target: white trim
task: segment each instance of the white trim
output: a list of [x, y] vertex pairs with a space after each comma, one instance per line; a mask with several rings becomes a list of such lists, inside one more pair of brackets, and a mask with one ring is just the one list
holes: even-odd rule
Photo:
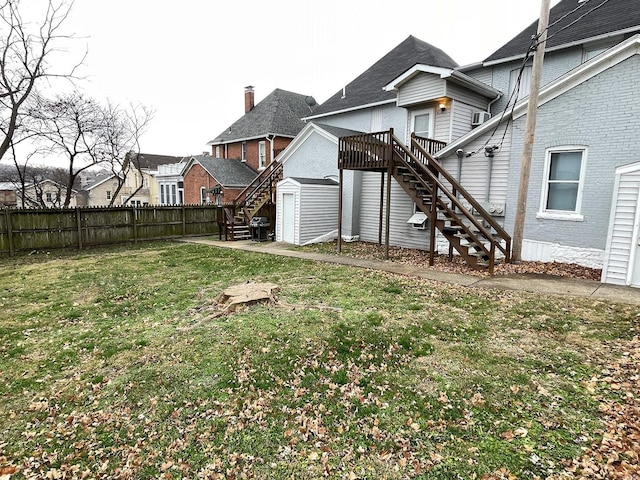
[[622, 175], [631, 173], [635, 173], [635, 172], [640, 170], [640, 162], [633, 162], [635, 163], [620, 166], [616, 168], [615, 173], [617, 175]]
[[428, 138], [433, 138], [435, 131], [435, 108], [420, 108], [422, 109], [412, 110], [409, 112], [410, 118], [410, 130], [407, 134], [407, 144], [410, 144], [410, 137], [412, 132], [415, 133], [415, 121], [416, 117], [421, 115], [428, 114], [429, 116], [429, 130], [426, 136]]
[[417, 64], [393, 80], [383, 88], [386, 91], [397, 91], [399, 87], [418, 75], [422, 73], [439, 75], [441, 79], [449, 79], [487, 97], [496, 97], [500, 95], [500, 91], [458, 70], [432, 66], [424, 64]]
[[320, 135], [324, 138], [337, 145], [339, 138], [324, 129], [320, 126], [314, 123], [308, 123], [294, 139], [293, 141], [288, 144], [278, 157], [280, 163], [283, 164], [296, 152], [313, 133], [316, 133]]
[[258, 168], [259, 170], [263, 170], [266, 168], [267, 164], [267, 156], [266, 141], [263, 140], [258, 142]]
[[[583, 221], [584, 217], [581, 213], [582, 196], [585, 182], [586, 166], [588, 154], [588, 149], [586, 146], [570, 145], [565, 146], [556, 146], [545, 149], [544, 167], [541, 192], [540, 201], [536, 218], [545, 219], [576, 221]], [[548, 198], [549, 186], [549, 179], [551, 160], [551, 155], [559, 153], [569, 153], [572, 152], [581, 152], [581, 159], [580, 172], [578, 182], [578, 190], [576, 194], [576, 202], [575, 211], [562, 211], [547, 209], [546, 206]]]
[[[605, 246], [605, 252], [601, 280], [604, 284], [606, 278], [608, 277], [609, 265], [611, 254], [611, 247], [613, 239], [613, 233], [616, 220], [615, 216], [617, 209], [618, 195], [622, 174], [618, 172], [625, 167], [618, 167], [616, 170], [616, 174], [614, 182], [613, 195], [614, 195], [610, 206], [609, 223], [606, 243]], [[640, 162], [635, 164], [640, 168]]]
[[317, 119], [335, 115], [361, 110], [373, 107], [396, 103], [396, 98], [389, 100], [381, 101], [363, 105], [352, 107], [345, 109], [328, 112], [326, 113], [302, 118], [302, 121], [305, 121]]
[[636, 208], [633, 233], [631, 238], [630, 253], [628, 268], [626, 279], [626, 285], [631, 286], [633, 277], [636, 260], [637, 252], [639, 247], [638, 245], [638, 241], [640, 233], [640, 193], [639, 191]]

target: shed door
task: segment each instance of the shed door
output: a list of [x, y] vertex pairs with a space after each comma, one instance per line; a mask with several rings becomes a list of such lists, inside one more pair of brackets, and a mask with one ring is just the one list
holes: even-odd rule
[[282, 229], [283, 227], [282, 237], [284, 242], [293, 244], [295, 241], [295, 195], [288, 193], [283, 195], [282, 199], [283, 201], [283, 212]]

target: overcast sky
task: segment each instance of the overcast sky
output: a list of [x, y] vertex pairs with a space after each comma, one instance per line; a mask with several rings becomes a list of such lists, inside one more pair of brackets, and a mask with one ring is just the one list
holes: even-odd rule
[[177, 155], [197, 154], [211, 149], [206, 144], [244, 113], [244, 86], [254, 85], [257, 103], [276, 88], [313, 96], [320, 104], [410, 35], [443, 49], [461, 66], [481, 60], [538, 18], [541, 0], [270, 0], [215, 1], [205, 0], [76, 0], [66, 30], [81, 38], [75, 44], [78, 57], [85, 48], [88, 52], [83, 72], [87, 79], [82, 85], [86, 93], [102, 101], [143, 104], [156, 112], [140, 148], [146, 153]]

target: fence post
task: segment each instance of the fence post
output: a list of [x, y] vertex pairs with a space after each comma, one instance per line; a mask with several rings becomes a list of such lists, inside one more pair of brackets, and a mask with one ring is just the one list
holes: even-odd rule
[[184, 204], [183, 203], [181, 207], [182, 215], [182, 235], [185, 236], [186, 236], [186, 209]]
[[76, 207], [76, 217], [78, 236], [78, 246], [81, 251], [83, 248], [82, 235], [81, 212], [79, 207]]
[[8, 207], [4, 209], [5, 213], [7, 228], [7, 235], [8, 239], [9, 251], [10, 256], [13, 256], [15, 252], [14, 253], [13, 238], [13, 234], [11, 220], [11, 211]]
[[133, 224], [133, 228], [134, 244], [137, 244], [138, 239], [137, 224], [137, 208], [134, 204], [132, 207], [132, 212], [133, 216], [132, 220]]

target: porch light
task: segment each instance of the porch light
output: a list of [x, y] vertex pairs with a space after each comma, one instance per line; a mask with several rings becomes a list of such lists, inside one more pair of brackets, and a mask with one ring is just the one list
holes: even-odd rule
[[440, 111], [443, 112], [446, 110], [446, 104], [443, 102], [442, 101], [439, 105]]

